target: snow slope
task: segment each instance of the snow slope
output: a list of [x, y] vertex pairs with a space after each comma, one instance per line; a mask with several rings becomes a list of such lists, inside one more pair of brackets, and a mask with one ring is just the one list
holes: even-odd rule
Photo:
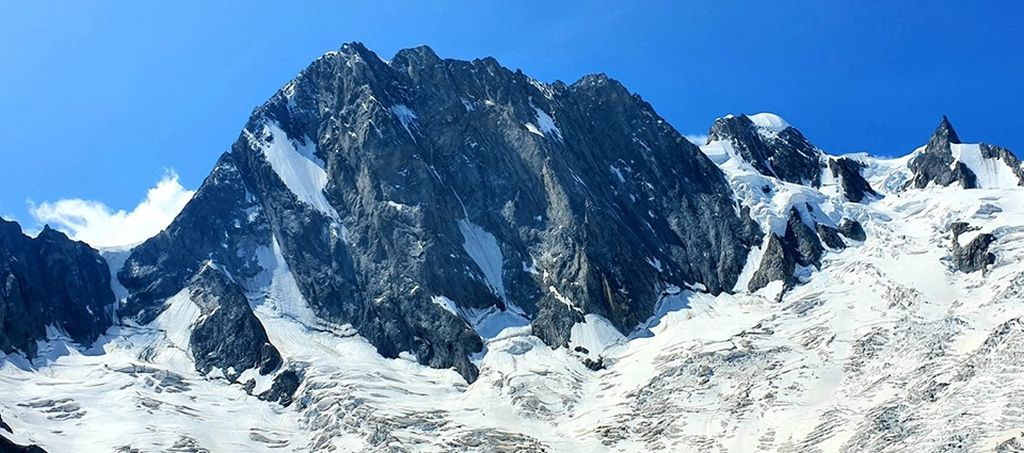
[[966, 165], [976, 175], [978, 186], [982, 188], [1008, 188], [1018, 186], [1020, 180], [1010, 167], [1002, 160], [995, 158], [984, 158], [979, 144], [951, 144], [950, 148], [954, 159]]

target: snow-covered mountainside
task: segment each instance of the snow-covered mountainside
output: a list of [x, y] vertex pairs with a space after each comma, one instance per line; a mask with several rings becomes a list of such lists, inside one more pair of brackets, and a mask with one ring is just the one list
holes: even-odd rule
[[[438, 59], [428, 48], [406, 49], [386, 63], [356, 43], [324, 56], [260, 108], [183, 212], [166, 231], [132, 250], [101, 251], [115, 280], [98, 278], [118, 299], [118, 316], [101, 309], [103, 336], [74, 335], [52, 310], [35, 310], [32, 321], [52, 324], [30, 349], [14, 344], [0, 363], [0, 438], [53, 451], [792, 451], [1024, 451], [1024, 371], [1017, 362], [1024, 354], [1024, 199], [1021, 162], [1003, 147], [962, 144], [946, 118], [925, 146], [899, 159], [827, 154], [777, 114], [729, 115], [712, 124], [707, 144], [694, 148], [639, 98], [603, 75], [546, 86], [489, 59], [466, 62]], [[40, 271], [12, 266], [6, 257], [0, 307], [5, 332], [20, 319], [7, 308]], [[67, 302], [87, 307], [110, 307], [108, 292]], [[33, 251], [43, 261], [95, 269]]]

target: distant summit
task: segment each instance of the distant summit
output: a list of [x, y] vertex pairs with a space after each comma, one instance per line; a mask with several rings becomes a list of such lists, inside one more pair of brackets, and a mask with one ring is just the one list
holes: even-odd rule
[[964, 188], [991, 188], [1020, 186], [1024, 180], [1024, 169], [1020, 160], [1009, 150], [989, 144], [963, 144], [947, 117], [943, 116], [939, 125], [935, 130], [924, 148], [916, 151], [908, 165], [913, 177], [907, 187], [924, 188], [930, 185], [947, 186], [955, 183]]

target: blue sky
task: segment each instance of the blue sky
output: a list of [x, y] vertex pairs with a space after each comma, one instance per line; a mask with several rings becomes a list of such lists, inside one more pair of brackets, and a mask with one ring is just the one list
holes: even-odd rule
[[[429, 44], [443, 57], [468, 59], [490, 55], [543, 81], [572, 81], [587, 73], [606, 72], [646, 99], [681, 132], [703, 134], [714, 119], [727, 113], [777, 112], [802, 131], [816, 144], [833, 153], [865, 150], [877, 154], [904, 154], [925, 141], [943, 114], [948, 114], [964, 140], [997, 143], [1024, 154], [1024, 129], [1019, 110], [1024, 104], [1024, 39], [1018, 30], [1024, 19], [1021, 2], [949, 2], [759, 1], [554, 2], [548, 1], [491, 2], [337, 1], [275, 2], [6, 2], [0, 13], [0, 215], [33, 224], [29, 200], [36, 204], [74, 198], [94, 201], [108, 216], [129, 215], [171, 168], [180, 176], [180, 193], [199, 185], [216, 159], [235, 140], [249, 113], [317, 56], [347, 41], [361, 41], [385, 59], [402, 47]], [[167, 204], [179, 205], [181, 198], [165, 185]]]

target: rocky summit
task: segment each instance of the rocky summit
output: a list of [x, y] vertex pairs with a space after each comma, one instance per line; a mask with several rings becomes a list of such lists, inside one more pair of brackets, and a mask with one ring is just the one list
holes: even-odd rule
[[330, 323], [351, 325], [388, 358], [411, 352], [420, 363], [441, 368], [455, 367], [466, 379], [475, 380], [478, 371], [469, 356], [482, 352], [483, 340], [510, 325], [530, 325], [532, 332], [553, 347], [568, 344], [572, 326], [589, 314], [600, 315], [626, 334], [651, 315], [662, 291], [699, 284], [716, 294], [735, 285], [751, 246], [760, 241], [760, 233], [733, 198], [723, 175], [699, 150], [655, 113], [651, 106], [606, 75], [587, 76], [572, 84], [543, 84], [490, 58], [472, 61], [443, 60], [425, 46], [401, 51], [387, 63], [360, 44], [349, 44], [318, 59], [254, 112], [230, 152], [225, 154], [181, 216], [166, 231], [135, 249], [118, 276], [130, 293], [122, 316], [144, 323], [151, 321], [166, 299], [181, 290], [200, 264], [209, 258], [240, 280], [259, 273], [259, 251], [278, 248], [302, 295], [318, 318]]
[[14, 222], [0, 221], [0, 447], [16, 451], [611, 451], [1017, 451], [1024, 443], [1020, 357], [1024, 338], [1024, 167], [1011, 151], [992, 145], [963, 143], [945, 116], [926, 144], [899, 158], [827, 153], [778, 114], [728, 114], [712, 123], [706, 143], [694, 146], [639, 96], [603, 73], [570, 82], [542, 83], [491, 58], [466, 61], [441, 58], [426, 46], [402, 50], [386, 61], [356, 42], [316, 59], [253, 112], [187, 205], [161, 233], [126, 250], [98, 250], [47, 227], [33, 237]]

